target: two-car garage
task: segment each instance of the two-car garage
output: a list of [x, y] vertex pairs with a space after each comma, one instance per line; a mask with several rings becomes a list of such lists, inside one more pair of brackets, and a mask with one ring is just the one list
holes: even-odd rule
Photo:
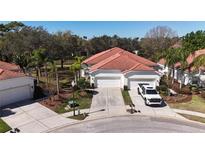
[[102, 72], [102, 71], [95, 74], [93, 75], [96, 75], [92, 77], [94, 85], [94, 86], [98, 88], [105, 87], [124, 88], [122, 87], [127, 86], [129, 90], [130, 89], [137, 89], [139, 84], [142, 83], [147, 83], [154, 87], [156, 87], [159, 83], [160, 78], [158, 74], [151, 72], [142, 72], [144, 71], [138, 72], [133, 72], [125, 74], [124, 74], [117, 72], [116, 73], [112, 72], [113, 73], [107, 72]]

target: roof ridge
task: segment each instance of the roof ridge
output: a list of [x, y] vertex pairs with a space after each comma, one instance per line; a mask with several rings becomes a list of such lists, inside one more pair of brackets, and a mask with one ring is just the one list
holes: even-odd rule
[[[143, 61], [145, 61], [151, 63], [156, 64], [156, 63], [150, 60], [145, 58], [138, 55], [125, 50], [129, 57], [130, 58], [136, 61], [139, 61], [137, 62], [144, 64], [138, 60], [137, 60], [131, 56], [134, 56], [139, 59]], [[145, 63], [144, 65], [146, 65]]]
[[114, 47], [110, 49], [108, 49], [106, 50], [98, 53], [90, 57], [82, 62], [82, 63], [86, 63], [94, 59], [107, 53], [108, 52], [112, 51], [114, 49], [118, 47]]
[[116, 53], [115, 55], [111, 56], [108, 58], [107, 58], [100, 62], [92, 66], [91, 67], [92, 72], [93, 71], [99, 68], [100, 67], [101, 67], [115, 59], [119, 57], [120, 57], [120, 53]]

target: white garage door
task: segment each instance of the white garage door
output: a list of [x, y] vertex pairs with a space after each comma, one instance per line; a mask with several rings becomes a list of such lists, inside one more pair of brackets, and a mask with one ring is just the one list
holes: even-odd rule
[[129, 88], [132, 89], [137, 89], [138, 88], [138, 84], [141, 83], [147, 83], [155, 87], [156, 86], [155, 81], [155, 79], [129, 79], [128, 82]]
[[13, 89], [9, 89], [1, 91], [0, 92], [0, 106], [4, 106], [9, 104], [17, 102], [28, 99], [32, 98], [31, 89], [30, 91], [30, 86], [26, 85], [26, 86], [11, 88]]
[[96, 83], [96, 87], [121, 87], [121, 82], [120, 78], [113, 78], [109, 77], [109, 78], [104, 77], [102, 78], [96, 78], [95, 83]]

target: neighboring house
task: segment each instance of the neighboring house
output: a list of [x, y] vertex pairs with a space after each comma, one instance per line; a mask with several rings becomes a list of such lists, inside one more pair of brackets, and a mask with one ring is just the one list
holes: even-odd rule
[[163, 57], [162, 60], [161, 58], [157, 64], [159, 65], [159, 69], [157, 70], [163, 75], [168, 75], [169, 68], [168, 67], [166, 64], [166, 61]]
[[19, 66], [14, 64], [7, 63], [2, 61], [0, 61], [0, 107], [13, 103], [33, 98], [34, 88], [34, 79], [25, 75], [21, 70]]
[[205, 68], [200, 68], [200, 70], [198, 71], [194, 70], [194, 69], [191, 65], [195, 58], [196, 58], [201, 55], [205, 55], [205, 49], [201, 49], [196, 51], [192, 54], [189, 55], [187, 59], [187, 62], [189, 66], [184, 72], [185, 73], [181, 73], [181, 69], [180, 68], [181, 64], [179, 62], [175, 64], [174, 76], [173, 73], [173, 72], [171, 68], [166, 67], [166, 60], [162, 58], [158, 63], [160, 65], [161, 65], [162, 70], [160, 71], [164, 72], [168, 72], [169, 68], [171, 72], [171, 76], [180, 83], [181, 82], [181, 78], [183, 78], [183, 83], [184, 85], [193, 84], [198, 84], [200, 86], [205, 87]]
[[85, 77], [89, 77], [91, 85], [95, 87], [115, 87], [124, 88], [126, 85], [129, 89], [133, 89], [137, 88], [139, 83], [148, 83], [154, 86], [155, 87], [159, 85], [160, 76], [159, 74], [154, 68], [158, 66], [157, 64], [149, 60], [132, 53], [129, 52], [117, 47], [115, 47], [108, 50], [101, 52], [90, 57], [82, 62], [82, 66], [81, 75]]

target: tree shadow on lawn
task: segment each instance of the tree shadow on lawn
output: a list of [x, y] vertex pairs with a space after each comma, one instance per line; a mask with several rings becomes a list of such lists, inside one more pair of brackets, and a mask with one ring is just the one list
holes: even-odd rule
[[95, 95], [97, 95], [99, 92], [93, 89], [86, 89], [85, 91], [90, 94]]

